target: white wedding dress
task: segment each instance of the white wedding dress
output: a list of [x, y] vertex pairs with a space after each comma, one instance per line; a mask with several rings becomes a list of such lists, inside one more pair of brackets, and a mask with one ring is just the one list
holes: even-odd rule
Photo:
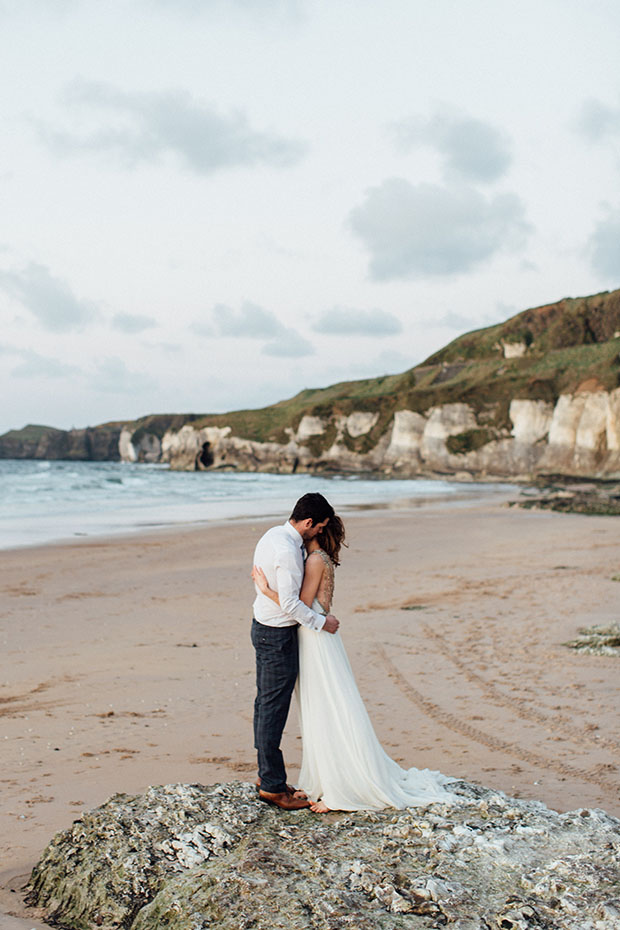
[[[335, 810], [381, 810], [388, 807], [402, 809], [437, 801], [450, 802], [458, 800], [447, 787], [451, 779], [431, 770], [403, 769], [385, 753], [378, 740], [359, 692], [339, 633], [318, 632], [300, 625], [298, 632], [299, 656], [299, 675], [296, 688], [302, 738], [303, 753], [299, 785], [313, 801], [320, 798], [328, 808]], [[325, 607], [316, 598], [312, 606], [319, 613], [326, 614], [331, 606], [334, 566], [325, 552], [318, 550], [325, 563], [325, 573], [331, 573], [323, 597]]]

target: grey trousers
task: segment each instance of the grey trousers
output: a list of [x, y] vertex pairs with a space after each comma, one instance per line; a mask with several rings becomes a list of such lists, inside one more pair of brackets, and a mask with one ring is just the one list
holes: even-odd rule
[[251, 635], [256, 655], [256, 680], [257, 692], [254, 707], [254, 743], [258, 757], [258, 772], [263, 790], [270, 792], [283, 792], [286, 788], [286, 772], [280, 744], [289, 711], [291, 699], [298, 673], [298, 661], [297, 626], [281, 627], [271, 627], [260, 623], [253, 619]]

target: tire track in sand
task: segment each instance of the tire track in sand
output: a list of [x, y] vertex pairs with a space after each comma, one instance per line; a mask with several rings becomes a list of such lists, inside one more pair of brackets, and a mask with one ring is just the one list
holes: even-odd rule
[[586, 730], [571, 726], [567, 719], [561, 715], [548, 715], [534, 708], [528, 707], [523, 699], [513, 698], [505, 694], [491, 682], [472, 670], [450, 647], [446, 639], [427, 624], [420, 623], [419, 627], [428, 636], [433, 639], [441, 646], [442, 652], [463, 674], [467, 680], [475, 684], [492, 699], [495, 704], [507, 707], [517, 716], [527, 721], [534, 721], [546, 727], [556, 730], [560, 730], [569, 737], [580, 743], [585, 741], [598, 748], [604, 748], [616, 753], [620, 753], [620, 743], [603, 736], [597, 737], [592, 735]]
[[579, 779], [588, 783], [595, 784], [606, 790], [617, 790], [617, 784], [593, 772], [578, 768], [562, 762], [547, 758], [524, 748], [518, 744], [508, 742], [481, 730], [443, 709], [411, 685], [387, 655], [383, 647], [378, 645], [378, 654], [389, 677], [393, 679], [396, 685], [406, 697], [432, 719], [456, 733], [483, 745], [490, 749], [508, 754], [542, 769], [551, 769], [562, 775]]
[[40, 683], [27, 691], [16, 694], [0, 695], [0, 717], [19, 717], [26, 713], [34, 712], [47, 707], [53, 707], [66, 706], [70, 701], [59, 701], [55, 699], [39, 700], [37, 696], [60, 684], [71, 683], [77, 681], [79, 676], [64, 675]]

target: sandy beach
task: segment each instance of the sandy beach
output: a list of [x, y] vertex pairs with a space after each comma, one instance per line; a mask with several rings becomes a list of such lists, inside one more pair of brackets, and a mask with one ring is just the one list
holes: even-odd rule
[[[499, 788], [515, 796], [539, 799], [557, 810], [598, 806], [620, 817], [620, 663], [617, 658], [576, 653], [562, 645], [582, 627], [617, 621], [620, 605], [618, 525], [615, 519], [512, 509], [499, 498], [449, 504], [432, 502], [409, 508], [360, 512], [346, 516], [349, 545], [337, 574], [334, 610], [360, 687], [378, 734], [388, 752], [404, 766], [427, 767]], [[0, 552], [2, 613], [0, 696], [1, 731], [0, 906], [3, 928], [44, 926], [33, 917], [20, 918], [19, 886], [54, 832], [116, 792], [137, 793], [151, 784], [255, 779], [252, 721], [254, 658], [249, 636], [253, 590], [249, 575], [254, 544], [269, 523], [254, 519], [137, 537]], [[294, 706], [283, 745], [293, 781], [302, 755]]]

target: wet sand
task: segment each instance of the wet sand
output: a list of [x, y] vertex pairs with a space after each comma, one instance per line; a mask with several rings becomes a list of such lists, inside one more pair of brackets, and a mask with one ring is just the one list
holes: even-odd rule
[[[450, 505], [430, 503], [410, 509], [358, 513], [346, 517], [350, 545], [337, 572], [334, 610], [363, 696], [385, 749], [404, 766], [428, 767], [491, 786], [520, 797], [537, 798], [554, 808], [600, 807], [620, 817], [620, 658], [579, 654], [561, 645], [581, 627], [616, 621], [620, 613], [618, 522], [613, 518], [508, 509], [499, 498]], [[1, 637], [0, 706], [0, 916], [2, 930], [45, 926], [21, 910], [19, 888], [53, 833], [116, 792], [139, 793], [150, 784], [254, 780], [255, 758], [252, 746], [253, 656], [249, 635], [253, 589], [248, 575], [255, 541], [269, 523], [255, 520], [145, 536], [0, 552]], [[300, 764], [301, 748], [294, 706], [283, 743], [292, 781]]]

